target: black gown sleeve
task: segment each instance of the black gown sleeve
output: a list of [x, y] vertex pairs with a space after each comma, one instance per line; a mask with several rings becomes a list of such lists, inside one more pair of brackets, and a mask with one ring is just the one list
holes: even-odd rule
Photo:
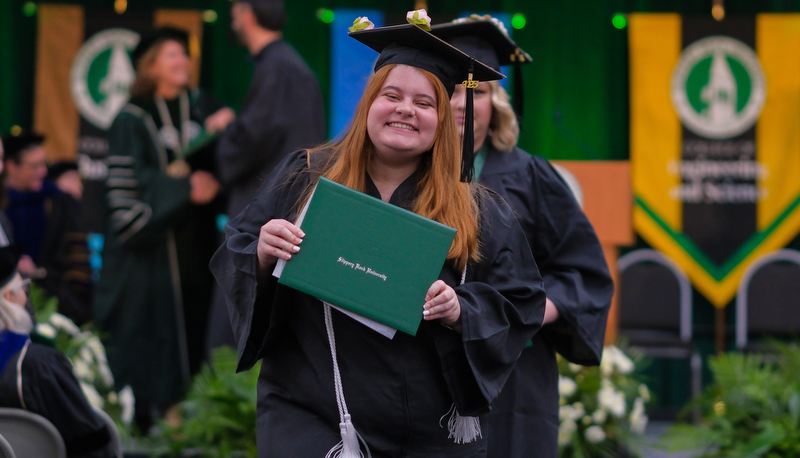
[[481, 191], [480, 197], [481, 217], [480, 232], [481, 258], [479, 262], [469, 264], [465, 283], [455, 288], [461, 307], [461, 336], [452, 331], [440, 331], [436, 333], [436, 342], [446, 381], [459, 413], [463, 415], [477, 415], [486, 412], [503, 387], [525, 345], [540, 328], [544, 317], [545, 295], [540, 274], [522, 230], [508, 205], [498, 196]]
[[240, 185], [242, 180], [248, 180], [269, 170], [291, 151], [319, 144], [325, 140], [324, 105], [316, 78], [297, 53], [284, 40], [276, 40], [259, 53], [251, 84], [238, 117], [228, 125], [218, 145], [217, 157], [222, 185], [227, 188]]
[[89, 404], [72, 372], [72, 365], [60, 351], [44, 346], [31, 343], [24, 358], [22, 366], [23, 396], [27, 410], [47, 418], [56, 428], [64, 440], [69, 457], [84, 457], [109, 456], [111, 437], [105, 424]]
[[272, 219], [289, 219], [296, 203], [308, 186], [310, 174], [302, 171], [307, 168], [306, 152], [302, 151], [287, 155], [265, 182], [252, 202], [237, 216], [231, 220], [225, 229], [226, 237], [224, 244], [217, 250], [210, 263], [211, 270], [225, 295], [239, 354], [238, 371], [250, 369], [257, 360], [268, 330], [279, 321], [272, 316], [272, 299], [278, 281], [270, 275], [258, 282], [256, 247], [261, 226]]
[[529, 210], [533, 212], [536, 228], [532, 237], [533, 253], [542, 273], [547, 296], [555, 305], [559, 313], [559, 319], [543, 328], [543, 333], [553, 344], [557, 352], [573, 363], [588, 365], [599, 364], [602, 353], [607, 318], [614, 289], [613, 284], [600, 243], [593, 228], [564, 181], [547, 161], [534, 156], [529, 165], [529, 176], [531, 180], [531, 195], [537, 197]]

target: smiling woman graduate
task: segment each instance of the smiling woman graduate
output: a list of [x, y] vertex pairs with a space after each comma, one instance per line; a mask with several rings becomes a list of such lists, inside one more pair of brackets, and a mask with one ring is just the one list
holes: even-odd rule
[[[545, 298], [537, 268], [521, 230], [509, 208], [478, 185], [468, 182], [470, 170], [462, 170], [461, 143], [448, 99], [456, 82], [472, 79], [497, 79], [503, 76], [414, 24], [353, 32], [351, 36], [381, 53], [347, 132], [339, 142], [291, 154], [277, 168], [248, 207], [226, 226], [226, 241], [212, 259], [211, 268], [226, 295], [239, 353], [239, 370], [247, 370], [262, 358], [259, 380], [257, 432], [259, 456], [352, 456], [395, 457], [399, 456], [478, 457], [486, 455], [486, 443], [480, 434], [480, 421], [500, 391], [525, 343], [537, 332], [543, 319]], [[423, 320], [415, 337], [399, 331], [391, 340], [326, 305], [314, 297], [277, 283], [270, 274], [278, 258], [290, 262], [306, 234], [291, 223], [320, 175], [452, 227], [458, 230], [439, 278], [419, 301]]]

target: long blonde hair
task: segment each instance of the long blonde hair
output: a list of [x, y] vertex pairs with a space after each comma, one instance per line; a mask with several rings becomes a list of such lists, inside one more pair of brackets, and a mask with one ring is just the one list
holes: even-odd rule
[[[449, 96], [442, 83], [430, 72], [420, 69], [435, 88], [437, 100], [437, 109], [439, 122], [430, 151], [423, 154], [420, 167], [421, 177], [417, 185], [417, 196], [412, 208], [415, 213], [457, 229], [457, 233], [447, 256], [460, 271], [470, 259], [478, 259], [478, 207], [469, 184], [460, 182], [460, 140], [454, 117], [449, 102]], [[361, 192], [367, 191], [364, 173], [375, 149], [367, 132], [367, 118], [371, 105], [378, 95], [389, 73], [398, 64], [389, 64], [376, 71], [369, 81], [357, 107], [349, 129], [340, 141], [331, 145], [324, 145], [309, 151], [309, 156], [328, 147], [334, 152], [327, 164], [323, 167], [322, 176]]]
[[517, 145], [520, 130], [516, 115], [509, 101], [510, 98], [506, 90], [496, 81], [489, 81], [491, 88], [492, 115], [490, 122], [490, 128], [492, 132], [491, 140], [494, 147], [500, 151], [508, 151]]

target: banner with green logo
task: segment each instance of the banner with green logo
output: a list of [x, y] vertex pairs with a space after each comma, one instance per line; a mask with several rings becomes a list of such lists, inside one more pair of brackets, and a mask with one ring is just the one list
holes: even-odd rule
[[38, 18], [36, 94], [35, 101], [35, 129], [47, 136], [48, 161], [75, 160], [85, 181], [83, 203], [84, 225], [88, 231], [101, 232], [103, 223], [104, 182], [107, 172], [105, 161], [108, 153], [107, 132], [118, 112], [127, 104], [129, 89], [135, 78], [135, 71], [130, 54], [139, 42], [141, 34], [149, 32], [156, 27], [168, 25], [186, 30], [190, 37], [189, 50], [193, 66], [192, 85], [196, 85], [198, 80], [202, 26], [201, 12], [194, 10], [132, 10], [120, 15], [110, 8], [44, 4], [39, 6]]
[[800, 14], [767, 14], [743, 18], [728, 18], [720, 22], [707, 18], [680, 17], [674, 14], [632, 14], [630, 19], [631, 133], [631, 170], [635, 199], [633, 227], [644, 240], [676, 261], [686, 272], [695, 287], [717, 307], [724, 307], [734, 296], [743, 271], [757, 257], [785, 246], [800, 232], [800, 51]]

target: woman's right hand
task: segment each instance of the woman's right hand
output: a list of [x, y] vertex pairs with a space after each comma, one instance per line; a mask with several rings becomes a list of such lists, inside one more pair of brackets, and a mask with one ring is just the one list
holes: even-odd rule
[[219, 191], [220, 187], [219, 183], [212, 174], [206, 171], [199, 170], [192, 173], [189, 178], [191, 188], [190, 193], [190, 201], [197, 205], [204, 205], [212, 201], [216, 196]]
[[293, 254], [299, 252], [302, 241], [305, 234], [301, 229], [284, 219], [273, 219], [262, 226], [260, 232], [257, 247], [258, 264], [260, 273], [263, 273], [276, 263], [278, 259], [290, 260]]

